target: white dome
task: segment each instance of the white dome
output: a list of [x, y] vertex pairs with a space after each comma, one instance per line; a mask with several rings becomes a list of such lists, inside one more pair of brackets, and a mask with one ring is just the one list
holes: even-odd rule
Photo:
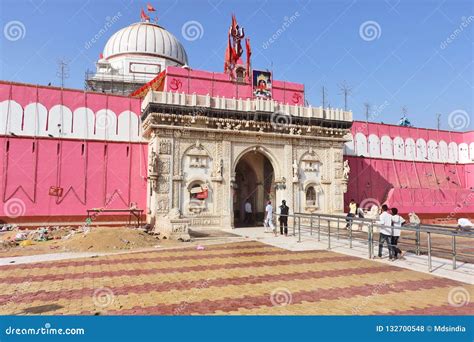
[[182, 65], [188, 64], [186, 51], [176, 37], [160, 26], [147, 22], [140, 22], [131, 25], [120, 30], [113, 34], [106, 44], [103, 53], [103, 57], [108, 60], [115, 56], [132, 55], [159, 57], [165, 58]]

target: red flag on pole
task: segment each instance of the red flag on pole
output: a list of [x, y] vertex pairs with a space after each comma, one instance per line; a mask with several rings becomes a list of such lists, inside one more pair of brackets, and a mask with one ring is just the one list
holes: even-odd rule
[[147, 8], [148, 12], [154, 12], [156, 11], [154, 7], [150, 4], [147, 4]]
[[247, 37], [245, 41], [246, 45], [246, 76], [248, 81], [250, 82], [251, 78], [250, 77], [250, 72], [251, 64], [250, 60], [252, 52], [251, 53], [250, 39], [248, 38]]
[[142, 8], [141, 10], [141, 19], [147, 21], [151, 20], [150, 19], [150, 18], [145, 12]]

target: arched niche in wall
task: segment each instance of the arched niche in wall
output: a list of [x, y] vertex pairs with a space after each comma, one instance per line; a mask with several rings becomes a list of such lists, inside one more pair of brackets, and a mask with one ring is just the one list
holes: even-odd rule
[[367, 145], [367, 139], [365, 135], [359, 132], [359, 133], [356, 134], [355, 139], [355, 144], [356, 146], [355, 151], [358, 156], [368, 156]]
[[22, 133], [23, 110], [22, 106], [13, 100], [7, 100], [0, 103], [0, 134], [8, 134], [12, 133], [18, 135]]
[[75, 110], [73, 114], [73, 133], [70, 135], [75, 138], [79, 138], [86, 139], [94, 137], [94, 119], [95, 119], [93, 111], [89, 108], [84, 107], [80, 107]]
[[399, 159], [405, 159], [405, 144], [404, 140], [400, 137], [395, 137], [393, 141], [394, 149], [394, 158]]
[[380, 141], [381, 145], [381, 157], [384, 158], [393, 158], [393, 144], [392, 140], [389, 136], [385, 135], [383, 136], [382, 136]]
[[471, 142], [469, 146], [470, 154], [470, 161], [474, 161], [474, 142]]
[[433, 140], [429, 140], [427, 144], [427, 157], [429, 161], [438, 161], [438, 144]]
[[427, 155], [427, 147], [426, 142], [424, 139], [420, 138], [416, 140], [416, 159], [422, 161], [426, 161], [428, 160]]
[[448, 161], [454, 163], [458, 161], [458, 147], [456, 143], [454, 142], [450, 142], [448, 146]]
[[45, 106], [37, 102], [26, 105], [24, 112], [23, 135], [32, 136], [47, 136], [46, 125], [47, 127], [47, 110]]
[[47, 132], [55, 137], [71, 137], [72, 127], [72, 114], [71, 110], [67, 107], [63, 105], [54, 105], [49, 111], [47, 130]]
[[461, 163], [465, 163], [469, 162], [469, 148], [467, 144], [468, 143], [462, 143], [458, 145], [459, 152], [458, 156], [459, 158], [459, 162]]
[[118, 115], [117, 126], [117, 134], [114, 138], [114, 140], [127, 141], [139, 141], [139, 123], [138, 116], [133, 112], [129, 111], [125, 111]]
[[306, 181], [303, 187], [303, 204], [305, 211], [309, 212], [313, 212], [320, 209], [321, 205], [323, 201], [323, 191], [321, 186], [317, 182], [311, 181]]
[[372, 157], [380, 157], [380, 140], [378, 136], [374, 134], [370, 134], [368, 138], [368, 142], [369, 156]]
[[405, 141], [405, 158], [409, 160], [413, 160], [415, 159], [416, 149], [415, 141], [411, 138], [407, 138]]
[[117, 123], [117, 118], [116, 114], [112, 111], [108, 109], [102, 109], [95, 113], [95, 138], [103, 140], [109, 140], [114, 139], [116, 135]]
[[442, 162], [447, 162], [449, 158], [448, 146], [446, 142], [442, 140], [441, 140], [438, 145], [438, 160]]
[[210, 206], [212, 203], [212, 193], [210, 185], [204, 178], [198, 177], [192, 177], [186, 185], [186, 192], [184, 202], [186, 206], [185, 212], [189, 214], [199, 214], [203, 212], [211, 210]]

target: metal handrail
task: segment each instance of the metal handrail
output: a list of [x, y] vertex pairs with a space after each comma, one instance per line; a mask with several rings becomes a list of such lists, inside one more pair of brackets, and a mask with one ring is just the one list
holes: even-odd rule
[[[374, 255], [374, 228], [393, 228], [392, 226], [388, 226], [378, 223], [375, 219], [352, 217], [332, 214], [304, 213], [285, 214], [289, 218], [293, 218], [293, 236], [298, 236], [298, 242], [301, 242], [301, 231], [306, 229], [312, 237], [314, 229], [317, 229], [317, 240], [321, 242], [321, 227], [327, 228], [327, 237], [328, 249], [331, 249], [331, 222], [337, 223], [336, 237], [339, 241], [340, 233], [340, 224], [341, 220], [348, 223], [349, 231], [349, 248], [353, 248], [352, 242], [354, 239], [352, 226], [357, 223], [367, 225], [367, 239], [361, 239], [368, 242], [368, 256], [371, 260]], [[474, 238], [474, 231], [465, 231], [452, 227], [445, 227], [437, 225], [413, 224], [397, 227], [400, 231], [415, 232], [415, 253], [421, 256], [421, 233], [426, 233], [427, 237], [428, 270], [432, 273], [432, 251], [435, 250], [432, 245], [432, 234], [436, 235], [451, 236], [451, 248], [452, 268], [455, 270], [458, 255], [474, 255], [470, 253], [459, 254], [457, 248], [458, 245], [456, 240], [458, 237], [469, 238]], [[308, 219], [309, 225], [305, 222], [301, 219]], [[275, 217], [281, 216], [275, 213]]]

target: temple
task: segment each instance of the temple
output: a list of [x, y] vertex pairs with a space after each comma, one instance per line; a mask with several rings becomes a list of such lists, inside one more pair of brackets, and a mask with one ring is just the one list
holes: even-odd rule
[[[272, 73], [251, 65], [250, 41], [245, 39], [246, 57], [242, 62], [244, 32], [232, 19], [223, 73], [193, 69], [183, 46], [176, 37], [161, 26], [144, 21], [123, 28], [110, 37], [96, 66], [96, 73], [87, 77], [87, 91], [0, 81], [0, 148], [3, 156], [0, 183], [3, 204], [0, 219], [6, 222], [40, 222], [44, 220], [72, 221], [84, 219], [87, 209], [104, 207], [127, 208], [133, 205], [145, 209], [147, 222], [163, 235], [176, 238], [185, 238], [190, 227], [234, 228], [242, 225], [244, 202], [250, 201], [256, 212], [256, 224], [262, 224], [265, 201], [285, 201], [296, 212], [342, 213], [351, 198], [365, 204], [386, 203], [398, 207], [401, 213], [415, 212], [424, 219], [451, 221], [463, 215], [473, 216], [474, 166], [474, 132], [456, 132], [355, 121], [351, 111], [307, 105], [304, 84], [274, 79]], [[101, 215], [102, 220], [118, 219]]]

